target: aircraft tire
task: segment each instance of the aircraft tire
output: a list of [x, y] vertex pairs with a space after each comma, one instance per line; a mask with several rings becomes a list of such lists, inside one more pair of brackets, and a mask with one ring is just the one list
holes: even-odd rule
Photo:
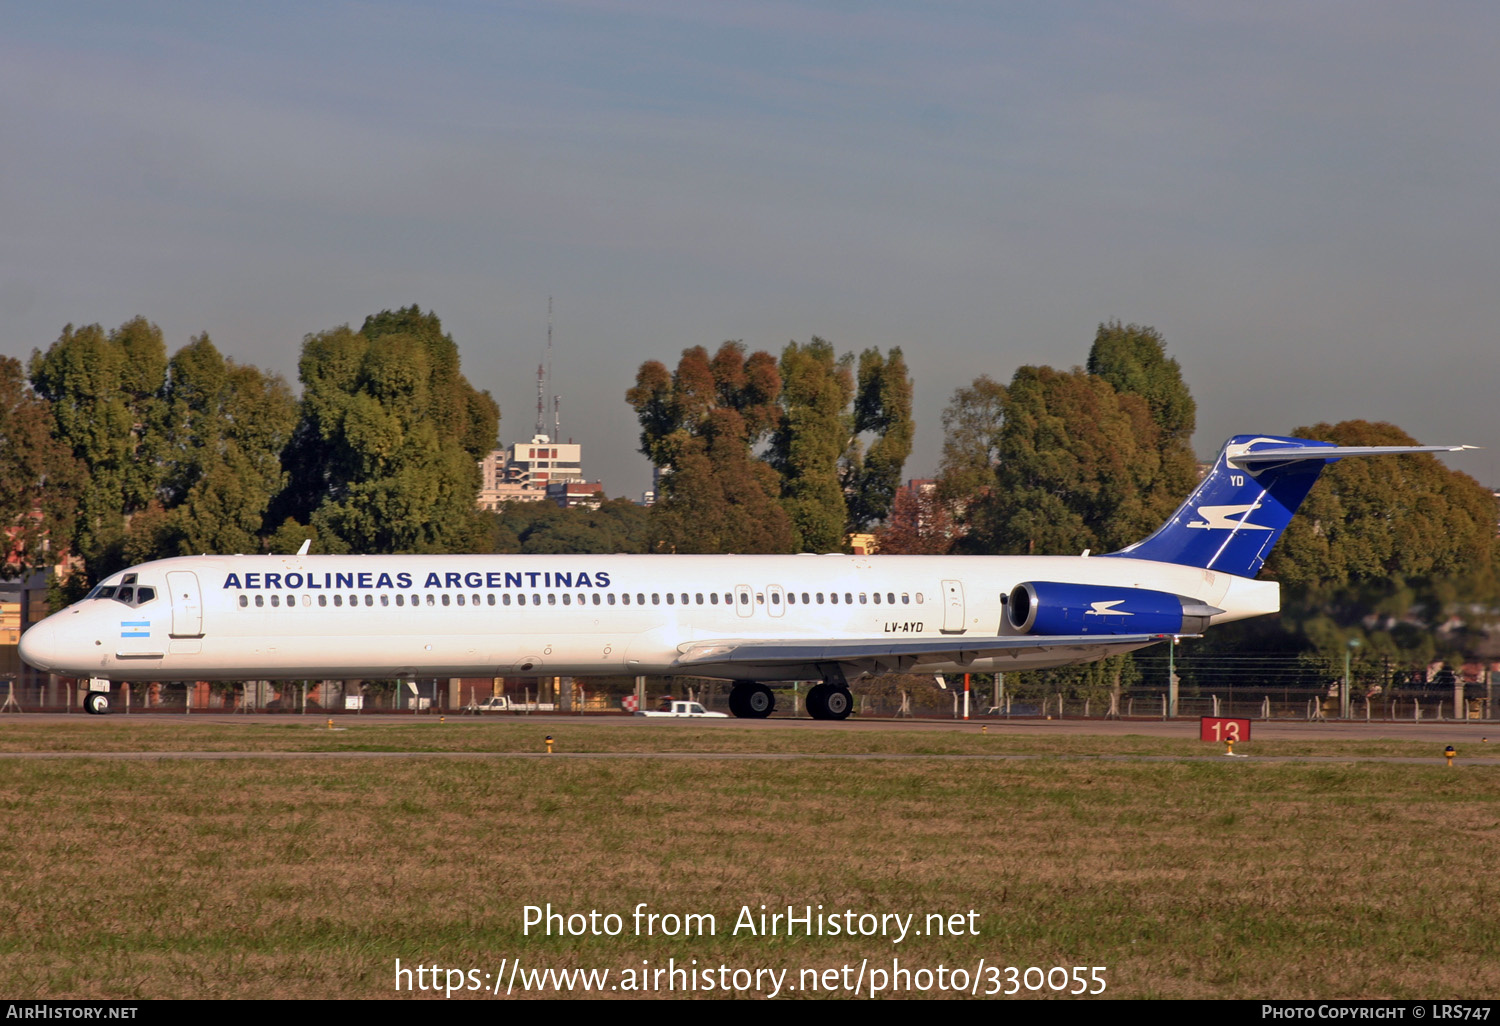
[[807, 693], [805, 700], [805, 709], [812, 718], [822, 720], [830, 718], [827, 701], [830, 689], [826, 684], [818, 684], [811, 688]]
[[750, 714], [746, 702], [749, 685], [738, 684], [732, 687], [728, 700], [728, 704], [731, 714], [737, 718], [749, 718]]
[[84, 707], [88, 713], [96, 715], [106, 715], [109, 710], [109, 699], [107, 694], [100, 692], [89, 692], [84, 701]]
[[775, 696], [767, 686], [759, 682], [745, 685], [746, 693], [744, 702], [747, 718], [754, 718], [761, 719], [769, 717], [774, 710], [776, 705]]
[[824, 714], [821, 718], [840, 721], [848, 718], [852, 711], [853, 704], [852, 695], [847, 687], [832, 685], [822, 685], [827, 689], [822, 704]]

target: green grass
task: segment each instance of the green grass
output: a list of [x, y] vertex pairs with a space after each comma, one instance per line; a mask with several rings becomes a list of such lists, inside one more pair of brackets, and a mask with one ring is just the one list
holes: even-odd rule
[[[818, 761], [498, 760], [77, 761], [6, 761], [0, 845], [0, 991], [12, 997], [393, 997], [395, 962], [489, 971], [518, 956], [530, 967], [628, 968], [696, 958], [704, 965], [792, 970], [900, 960], [904, 967], [1107, 965], [1108, 997], [1480, 997], [1500, 990], [1493, 859], [1500, 837], [1500, 775], [1493, 767], [1363, 763]], [[881, 913], [979, 913], [980, 936], [881, 938], [729, 936], [743, 904]], [[707, 938], [522, 936], [522, 905], [549, 903], [563, 911], [714, 913], [720, 930]], [[671, 731], [671, 748], [717, 744], [971, 747], [1006, 742], [1005, 736], [872, 734], [829, 742], [824, 732], [691, 729]], [[525, 724], [447, 725], [404, 723], [345, 731], [337, 743], [534, 748], [538, 730]], [[234, 731], [244, 746], [334, 744], [302, 724], [189, 728], [194, 746]], [[552, 725], [565, 744], [660, 746], [664, 732]], [[124, 734], [74, 727], [67, 736], [122, 746], [165, 729], [149, 724]], [[1154, 746], [1149, 739], [1079, 738], [1080, 743]]]
[[[806, 754], [1145, 756], [1203, 757], [1223, 753], [1223, 746], [1198, 741], [1195, 723], [1181, 723], [1179, 737], [1050, 733], [1044, 728], [992, 722], [984, 735], [978, 725], [937, 724], [934, 729], [849, 729], [849, 724], [781, 726], [776, 723], [633, 721], [606, 723], [557, 718], [486, 720], [452, 717], [444, 723], [434, 717], [394, 719], [344, 716], [334, 719], [336, 729], [328, 730], [326, 718], [293, 716], [282, 719], [247, 718], [243, 723], [195, 722], [190, 718], [78, 717], [61, 722], [14, 718], [0, 722], [0, 754], [30, 752], [408, 752], [541, 753], [546, 735], [554, 735], [556, 751], [570, 753], [655, 752]], [[1323, 740], [1264, 740], [1237, 745], [1236, 752], [1252, 756], [1387, 757], [1438, 758], [1452, 736], [1435, 727], [1431, 742], [1381, 738], [1376, 724], [1367, 738]], [[1500, 741], [1492, 747], [1459, 739], [1460, 756], [1468, 761], [1500, 758]]]

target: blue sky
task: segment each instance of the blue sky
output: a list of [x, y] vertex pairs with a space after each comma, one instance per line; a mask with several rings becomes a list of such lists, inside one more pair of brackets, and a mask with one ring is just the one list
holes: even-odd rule
[[294, 377], [301, 336], [411, 302], [437, 311], [460, 345], [468, 377], [501, 401], [504, 442], [530, 436], [549, 294], [555, 298], [555, 390], [563, 394], [563, 433], [585, 443], [586, 469], [613, 493], [637, 494], [649, 479], [623, 393], [640, 362], [732, 338], [770, 350], [817, 333], [842, 349], [903, 346], [917, 383], [918, 438], [908, 477], [935, 470], [947, 397], [981, 372], [1005, 381], [1021, 363], [1081, 364], [1100, 320], [1148, 323], [1161, 330], [1199, 402], [1198, 450], [1207, 455], [1226, 435], [1356, 417], [1394, 421], [1426, 441], [1487, 445], [1452, 464], [1500, 484], [1497, 378], [1500, 69], [1492, 57], [1500, 10], [1479, 3], [690, 3], [584, 3], [0, 4], [0, 352], [25, 357], [71, 322], [115, 325], [139, 313], [161, 324], [173, 349], [205, 329], [226, 354]]

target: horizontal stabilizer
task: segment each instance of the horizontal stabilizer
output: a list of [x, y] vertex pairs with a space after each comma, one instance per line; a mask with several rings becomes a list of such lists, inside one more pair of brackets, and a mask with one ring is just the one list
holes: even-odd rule
[[1309, 460], [1324, 460], [1358, 456], [1391, 455], [1464, 451], [1479, 448], [1469, 445], [1451, 446], [1304, 446], [1263, 449], [1243, 453], [1229, 457], [1227, 463], [1236, 466], [1241, 466]]

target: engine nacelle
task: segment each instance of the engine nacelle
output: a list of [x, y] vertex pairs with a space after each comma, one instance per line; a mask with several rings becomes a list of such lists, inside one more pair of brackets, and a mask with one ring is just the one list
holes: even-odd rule
[[1043, 635], [1122, 634], [1174, 634], [1197, 633], [1204, 629], [1212, 616], [1223, 611], [1194, 599], [1168, 593], [1125, 586], [1087, 585], [1050, 582], [1028, 582], [1017, 585], [1009, 594], [1006, 604], [1006, 619], [1018, 633]]

